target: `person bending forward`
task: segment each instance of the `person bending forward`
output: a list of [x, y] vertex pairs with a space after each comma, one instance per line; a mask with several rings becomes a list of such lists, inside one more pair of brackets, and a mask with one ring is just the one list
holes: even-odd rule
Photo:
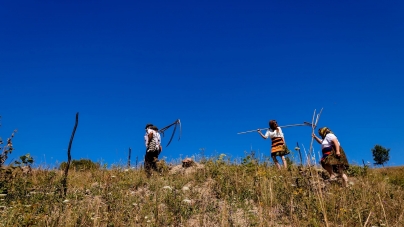
[[[349, 167], [348, 161], [346, 157], [345, 153], [339, 142], [337, 138], [331, 130], [327, 127], [323, 127], [318, 130], [318, 132], [322, 139], [318, 138], [313, 132], [312, 136], [321, 146], [323, 155], [320, 161], [323, 168], [329, 173], [330, 177], [330, 181], [336, 180], [340, 176], [342, 177], [344, 186], [348, 186], [348, 177], [343, 171]], [[333, 171], [335, 166], [338, 171], [339, 175]]]

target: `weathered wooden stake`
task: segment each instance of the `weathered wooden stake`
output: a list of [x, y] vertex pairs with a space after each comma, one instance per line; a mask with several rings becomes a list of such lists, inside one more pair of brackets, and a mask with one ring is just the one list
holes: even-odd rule
[[129, 152], [128, 157], [128, 165], [127, 163], [129, 169], [130, 167], [131, 153], [131, 149], [129, 146], [129, 149], [128, 154]]
[[67, 153], [68, 159], [67, 164], [64, 171], [64, 177], [62, 181], [62, 184], [64, 192], [64, 196], [66, 196], [67, 190], [67, 181], [68, 173], [71, 161], [71, 148], [75, 133], [78, 123], [78, 118], [79, 114], [77, 111], [76, 115], [76, 119], [72, 134], [70, 140], [68, 147]]

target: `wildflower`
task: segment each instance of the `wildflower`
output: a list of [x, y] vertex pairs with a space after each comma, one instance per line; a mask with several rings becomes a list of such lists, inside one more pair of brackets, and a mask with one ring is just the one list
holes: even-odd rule
[[223, 160], [226, 155], [224, 154], [220, 154], [218, 159], [219, 161], [223, 161]]
[[257, 214], [259, 212], [255, 209], [247, 211], [252, 214]]
[[185, 186], [182, 188], [183, 193], [184, 192], [189, 191], [191, 189], [189, 187]]
[[169, 186], [164, 186], [163, 189], [167, 189], [171, 191], [173, 189]]
[[187, 203], [185, 204], [191, 205], [192, 203], [192, 201], [188, 199], [184, 199], [182, 202]]

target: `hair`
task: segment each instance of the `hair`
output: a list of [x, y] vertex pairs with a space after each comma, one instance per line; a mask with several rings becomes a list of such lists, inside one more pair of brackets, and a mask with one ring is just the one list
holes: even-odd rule
[[150, 123], [149, 123], [147, 124], [146, 125], [145, 129], [149, 128], [150, 127], [154, 125]]
[[158, 131], [158, 130], [157, 126], [154, 125], [150, 127], [152, 130]]
[[269, 126], [272, 130], [276, 130], [279, 131], [277, 121], [275, 120], [270, 120], [269, 122]]
[[318, 131], [319, 135], [323, 138], [321, 139], [324, 139], [328, 133], [333, 133], [330, 129], [326, 127], [323, 127], [319, 129]]

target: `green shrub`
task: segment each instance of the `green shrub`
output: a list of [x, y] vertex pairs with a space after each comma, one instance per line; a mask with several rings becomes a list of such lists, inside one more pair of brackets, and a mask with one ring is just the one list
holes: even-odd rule
[[351, 165], [346, 171], [347, 175], [351, 177], [364, 176], [366, 176], [368, 171], [368, 166], [360, 167], [362, 166]]
[[404, 178], [396, 176], [394, 177], [393, 177], [389, 179], [389, 183], [396, 185], [404, 189]]
[[[71, 166], [74, 170], [78, 171], [91, 170], [96, 170], [100, 168], [100, 164], [99, 163], [95, 163], [92, 161], [88, 159], [82, 159], [78, 160], [72, 160], [71, 162]], [[60, 170], [64, 170], [65, 169], [67, 164], [66, 162], [62, 162], [59, 167]]]

